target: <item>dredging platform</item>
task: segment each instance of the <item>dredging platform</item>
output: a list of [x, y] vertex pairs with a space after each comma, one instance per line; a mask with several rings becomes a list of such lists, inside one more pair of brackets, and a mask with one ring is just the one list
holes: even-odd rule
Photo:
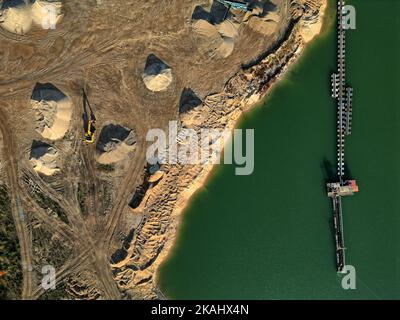
[[337, 17], [337, 33], [338, 37], [337, 50], [337, 72], [331, 75], [332, 93], [332, 98], [336, 99], [337, 111], [337, 172], [338, 182], [327, 183], [327, 196], [332, 199], [333, 209], [333, 223], [336, 248], [336, 268], [339, 273], [344, 272], [345, 262], [345, 249], [343, 231], [342, 204], [342, 197], [352, 195], [358, 191], [358, 187], [355, 180], [346, 180], [345, 175], [345, 141], [347, 136], [351, 134], [352, 130], [352, 110], [353, 88], [346, 85], [345, 60], [346, 29], [343, 18], [345, 1], [338, 0]]

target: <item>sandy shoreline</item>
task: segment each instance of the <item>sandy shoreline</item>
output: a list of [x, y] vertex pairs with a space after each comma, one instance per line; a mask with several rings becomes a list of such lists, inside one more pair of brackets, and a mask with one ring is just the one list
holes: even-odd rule
[[[222, 17], [223, 10], [214, 10], [212, 1], [195, 2], [174, 0], [155, 11], [153, 2], [139, 2], [133, 7], [123, 2], [118, 5], [112, 1], [93, 7], [91, 3], [73, 0], [62, 4], [60, 15], [65, 14], [55, 30], [49, 30], [40, 23], [44, 16], [29, 4], [11, 1], [10, 10], [2, 11], [6, 24], [0, 23], [0, 35], [4, 40], [3, 73], [0, 77], [4, 118], [9, 124], [3, 134], [18, 143], [5, 146], [21, 157], [15, 161], [21, 167], [17, 173], [11, 165], [5, 167], [5, 173], [20, 179], [22, 204], [31, 206], [30, 215], [35, 222], [31, 243], [21, 243], [26, 250], [34, 249], [34, 254], [22, 258], [38, 266], [52, 262], [58, 268], [68, 261], [76, 265], [68, 276], [60, 279], [66, 288], [56, 293], [58, 298], [89, 299], [107, 298], [157, 299], [163, 297], [156, 283], [159, 265], [178, 251], [177, 235], [183, 230], [183, 215], [196, 190], [207, 190], [208, 179], [215, 178], [222, 171], [214, 171], [214, 165], [196, 165], [166, 164], [161, 167], [163, 177], [153, 184], [145, 165], [146, 146], [143, 139], [151, 128], [164, 127], [167, 121], [178, 117], [182, 125], [199, 133], [202, 128], [233, 130], [237, 126], [244, 113], [264, 101], [274, 83], [282, 79], [303, 51], [311, 33], [318, 33], [320, 11], [323, 0], [272, 0], [273, 6], [263, 6], [267, 1], [259, 1], [251, 14], [232, 10], [227, 19]], [[134, 130], [138, 138], [137, 149], [122, 148], [101, 158], [95, 145], [90, 148], [81, 143], [86, 128], [82, 120], [82, 98], [82, 88], [87, 91], [98, 125], [98, 141], [108, 145], [104, 150], [112, 150], [120, 134], [103, 140], [101, 133], [109, 123]], [[36, 196], [47, 194], [62, 209], [50, 220], [43, 213], [42, 201]], [[58, 257], [52, 256], [54, 241], [48, 241], [49, 231], [56, 241], [65, 241], [65, 246], [58, 246]], [[44, 291], [28, 289], [21, 297], [40, 298]], [[33, 289], [34, 279], [28, 274], [24, 279]], [[49, 1], [39, 0], [34, 3], [36, 9]], [[73, 258], [90, 257], [83, 265]], [[303, 25], [308, 28], [307, 36], [301, 35]], [[29, 23], [19, 29], [20, 18]], [[59, 94], [46, 95], [47, 91], [55, 91]], [[88, 231], [81, 234], [82, 226]], [[44, 45], [34, 45], [38, 41]]]
[[[271, 81], [271, 84], [261, 97], [261, 95], [252, 98], [255, 99], [248, 99], [248, 104], [244, 110], [240, 110], [229, 121], [226, 127], [228, 130], [232, 130], [237, 127], [245, 113], [254, 110], [255, 107], [260, 106], [274, 87], [279, 81], [282, 81], [288, 72], [296, 63], [302, 55], [309, 44], [322, 33], [326, 24], [327, 0], [324, 0], [321, 6], [318, 21], [310, 26], [304, 27], [299, 31], [303, 39], [303, 43], [290, 61], [286, 64], [285, 68], [276, 78]], [[192, 184], [185, 191], [180, 194], [172, 214], [174, 216], [179, 216], [178, 221], [174, 236], [167, 240], [164, 250], [160, 254], [154, 266], [156, 268], [155, 281], [159, 291], [166, 297], [159, 287], [159, 268], [173, 253], [173, 247], [176, 242], [184, 216], [184, 212], [190, 204], [191, 199], [195, 193], [204, 188], [210, 179], [212, 179], [215, 167], [213, 164], [207, 164]], [[303, 31], [307, 28], [306, 32]]]
[[323, 28], [326, 22], [326, 14], [328, 5], [327, 0], [326, 0], [322, 2], [319, 15], [318, 21], [316, 23], [306, 26], [308, 27], [303, 28], [302, 34], [304, 41], [306, 44], [310, 42], [316, 37], [320, 35], [323, 31]]

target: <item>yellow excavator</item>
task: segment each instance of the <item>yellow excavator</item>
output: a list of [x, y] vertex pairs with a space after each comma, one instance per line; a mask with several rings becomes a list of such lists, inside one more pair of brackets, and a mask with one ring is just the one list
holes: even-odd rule
[[[95, 134], [96, 128], [95, 130], [96, 119], [94, 115], [91, 107], [87, 98], [85, 91], [83, 89], [83, 106], [84, 112], [83, 116], [84, 124], [84, 142], [88, 144], [90, 144], [94, 143], [95, 139]], [[87, 107], [89, 108], [90, 114], [89, 116], [88, 112]]]
[[85, 133], [85, 142], [89, 144], [90, 144], [94, 143], [95, 139], [94, 129], [95, 120], [91, 119], [89, 119], [88, 124], [88, 128], [86, 132]]

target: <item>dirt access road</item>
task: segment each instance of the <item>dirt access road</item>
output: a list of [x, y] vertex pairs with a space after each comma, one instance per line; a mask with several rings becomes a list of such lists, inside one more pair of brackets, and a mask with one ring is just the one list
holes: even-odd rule
[[[268, 0], [252, 1], [257, 13], [252, 16], [238, 11], [231, 11], [226, 22], [221, 20], [226, 10], [214, 1], [200, 0], [94, 1], [62, 0], [62, 19], [54, 30], [44, 30], [36, 26], [24, 35], [17, 35], [0, 28], [0, 127], [3, 137], [4, 158], [13, 205], [13, 216], [20, 241], [24, 275], [23, 298], [39, 298], [44, 292], [40, 285], [41, 275], [39, 271], [44, 264], [57, 264], [56, 274], [60, 281], [66, 284], [67, 297], [116, 299], [126, 297], [110, 266], [110, 258], [127, 238], [132, 228], [121, 227], [127, 219], [144, 221], [136, 229], [134, 239], [139, 239], [139, 253], [160, 239], [150, 234], [148, 239], [141, 238], [136, 232], [150, 228], [165, 229], [156, 218], [133, 217], [128, 205], [135, 191], [143, 182], [143, 175], [146, 165], [146, 134], [150, 128], [167, 128], [169, 120], [179, 120], [179, 109], [183, 94], [190, 89], [201, 100], [211, 93], [221, 91], [226, 81], [241, 69], [242, 64], [252, 61], [271, 48], [284, 34], [290, 22], [290, 4], [301, 0]], [[99, 152], [95, 145], [87, 145], [82, 142], [82, 91], [84, 87], [96, 116], [98, 133], [109, 123], [132, 129], [136, 135], [136, 150], [123, 160], [108, 166], [100, 166], [96, 159]], [[29, 100], [37, 83], [50, 83], [63, 92], [72, 102], [72, 114], [68, 129], [63, 138], [55, 140], [44, 139], [38, 131], [38, 118]], [[60, 172], [50, 178], [36, 173], [29, 160], [33, 141], [45, 142], [58, 151]], [[171, 78], [167, 88], [157, 92], [149, 90], [142, 78], [146, 63], [152, 54], [171, 69]], [[58, 241], [57, 254], [68, 252], [62, 259], [47, 252], [53, 241]], [[149, 260], [139, 267], [145, 270], [154, 260], [162, 249], [155, 249], [157, 254], [142, 257]], [[46, 245], [38, 235], [37, 229], [50, 234]], [[19, 218], [19, 204], [28, 212], [26, 221]], [[136, 281], [139, 285], [150, 279], [146, 272]]]

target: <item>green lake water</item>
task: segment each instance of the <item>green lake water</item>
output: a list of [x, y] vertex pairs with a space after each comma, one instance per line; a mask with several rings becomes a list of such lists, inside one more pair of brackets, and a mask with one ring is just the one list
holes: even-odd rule
[[400, 0], [355, 0], [347, 2], [357, 7], [357, 30], [347, 31], [347, 82], [354, 87], [353, 132], [346, 144], [346, 155], [350, 176], [358, 180], [361, 193], [343, 200], [346, 263], [356, 267], [357, 285], [356, 290], [342, 290], [341, 277], [336, 274], [330, 203], [325, 193], [325, 182], [328, 177], [328, 164], [335, 165], [335, 152], [336, 114], [334, 101], [330, 97], [330, 75], [336, 68], [335, 2], [331, 1], [326, 17], [324, 32], [306, 50], [303, 56], [266, 98], [263, 104], [244, 116], [238, 128], [255, 128], [255, 172], [249, 176], [235, 176], [233, 165], [217, 166], [207, 185], [195, 195], [185, 213], [176, 244], [169, 258], [161, 267], [159, 282], [162, 291], [171, 299], [386, 299], [400, 298], [400, 257], [399, 154], [399, 100], [397, 96], [400, 92], [399, 52], [400, 30], [399, 18]]

